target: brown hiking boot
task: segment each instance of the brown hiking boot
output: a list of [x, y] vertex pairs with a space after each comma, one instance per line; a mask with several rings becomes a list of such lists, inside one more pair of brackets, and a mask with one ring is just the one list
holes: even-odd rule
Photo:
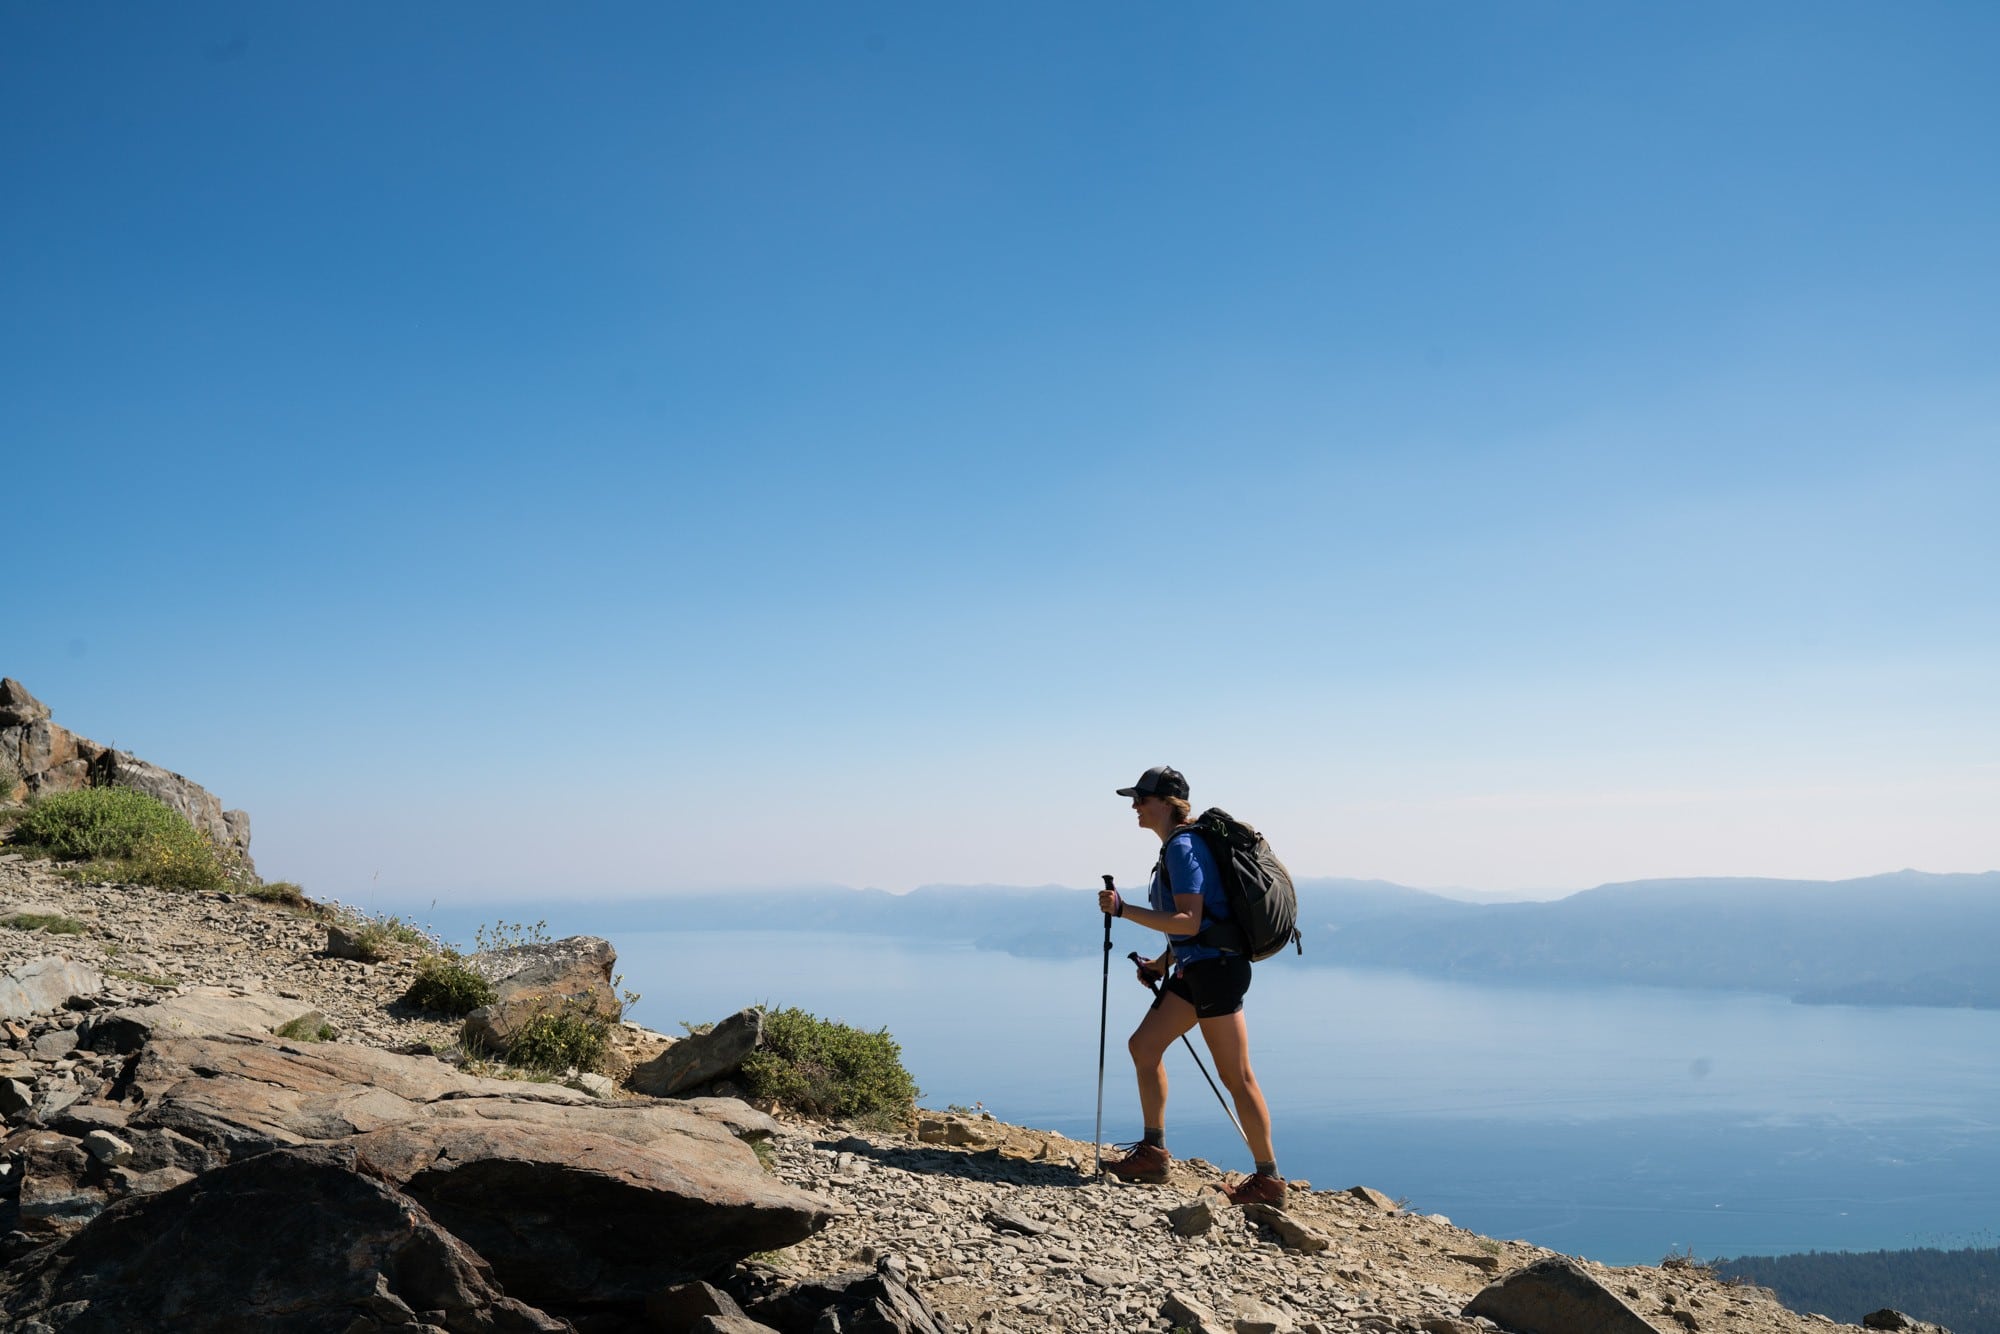
[[1277, 1176], [1258, 1173], [1244, 1178], [1224, 1192], [1230, 1203], [1239, 1206], [1255, 1203], [1267, 1204], [1281, 1209], [1285, 1206], [1287, 1186], [1284, 1179]]
[[1102, 1163], [1103, 1171], [1124, 1180], [1152, 1184], [1164, 1184], [1168, 1179], [1168, 1166], [1172, 1156], [1163, 1148], [1141, 1142], [1131, 1146], [1129, 1152], [1122, 1158]]

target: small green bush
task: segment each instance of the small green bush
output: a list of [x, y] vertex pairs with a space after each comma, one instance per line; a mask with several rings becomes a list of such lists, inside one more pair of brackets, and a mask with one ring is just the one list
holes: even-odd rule
[[151, 796], [124, 788], [93, 788], [47, 795], [34, 801], [13, 828], [11, 843], [27, 852], [60, 860], [83, 863], [98, 877], [185, 889], [219, 889], [227, 881], [226, 871], [214, 845], [182, 816]]
[[491, 982], [465, 965], [455, 952], [426, 955], [419, 964], [416, 976], [403, 997], [405, 1002], [418, 1008], [455, 1017], [462, 1017], [496, 1000], [496, 989]]
[[228, 875], [212, 843], [193, 827], [183, 822], [178, 827], [150, 838], [136, 856], [129, 859], [132, 881], [153, 886], [197, 890], [212, 890], [224, 888]]
[[90, 928], [85, 922], [55, 914], [17, 913], [0, 920], [0, 925], [19, 931], [32, 931], [41, 930], [53, 935], [86, 933]]
[[297, 883], [280, 881], [248, 885], [243, 892], [249, 897], [295, 909], [307, 909], [311, 904]]
[[308, 1014], [289, 1021], [275, 1030], [276, 1037], [312, 1043], [328, 1041], [338, 1035], [338, 1029], [318, 1014]]
[[0, 757], [0, 802], [10, 800], [15, 789], [21, 781], [19, 771], [12, 761]]
[[902, 1063], [900, 1046], [885, 1029], [869, 1032], [819, 1018], [794, 1007], [767, 1013], [761, 1046], [743, 1063], [742, 1072], [754, 1096], [772, 1099], [802, 1114], [885, 1124], [900, 1123], [912, 1113], [920, 1091]]
[[505, 1056], [509, 1064], [535, 1071], [560, 1072], [573, 1067], [582, 1071], [595, 1071], [600, 1068], [608, 1050], [611, 1020], [587, 1007], [570, 1007], [541, 1014], [528, 1021], [515, 1036]]

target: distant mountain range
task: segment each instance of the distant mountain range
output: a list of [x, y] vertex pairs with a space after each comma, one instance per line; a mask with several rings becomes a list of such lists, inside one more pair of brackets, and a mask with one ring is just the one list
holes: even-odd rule
[[1908, 870], [1852, 880], [1694, 879], [1642, 881], [1602, 886], [1554, 902], [1420, 907], [1341, 922], [1327, 935], [1324, 962], [1401, 968], [1443, 977], [1507, 981], [1603, 982], [1775, 992], [1805, 1003], [1903, 1004], [2000, 1008], [2000, 873], [1938, 875]]
[[[1471, 903], [1382, 881], [1323, 878], [1298, 882], [1305, 953], [1298, 964], [1392, 968], [1437, 977], [1493, 982], [1621, 984], [1772, 992], [1806, 1003], [2000, 1007], [2000, 873], [1932, 874], [1909, 870], [1840, 882], [1739, 878], [1655, 880], [1606, 885], [1551, 902]], [[1030, 957], [1075, 957], [1096, 954], [1103, 941], [1087, 888], [980, 886], [925, 886], [904, 895], [844, 888], [737, 892], [596, 905], [587, 914], [606, 929], [766, 929], [868, 934], [966, 943]]]

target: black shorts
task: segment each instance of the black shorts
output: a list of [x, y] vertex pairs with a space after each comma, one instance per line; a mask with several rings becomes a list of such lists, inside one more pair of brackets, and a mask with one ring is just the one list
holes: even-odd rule
[[1167, 992], [1178, 995], [1194, 1006], [1197, 1018], [1203, 1019], [1229, 1015], [1240, 1011], [1251, 981], [1252, 969], [1250, 961], [1241, 955], [1226, 954], [1218, 958], [1199, 960], [1189, 964], [1165, 982], [1160, 993], [1162, 999]]

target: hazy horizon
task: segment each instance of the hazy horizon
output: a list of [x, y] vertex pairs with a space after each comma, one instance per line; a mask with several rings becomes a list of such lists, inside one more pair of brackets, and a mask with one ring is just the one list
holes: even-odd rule
[[[1099, 887], [1093, 883], [1004, 884], [992, 882], [942, 881], [897, 888], [824, 882], [784, 882], [690, 885], [668, 888], [601, 891], [585, 885], [569, 885], [547, 898], [528, 893], [517, 898], [488, 893], [481, 901], [494, 904], [536, 903], [606, 905], [688, 897], [773, 893], [870, 892], [902, 897], [921, 892], [1060, 891], [1091, 895]], [[1388, 886], [1473, 904], [1550, 902], [1617, 885], [1681, 879], [1729, 881], [1752, 880], [1838, 884], [1908, 873], [1931, 876], [1982, 876], [2000, 871], [2000, 867], [1943, 871], [1902, 867], [1835, 879], [1786, 876], [1638, 877], [1632, 880], [1557, 888], [1507, 889], [1414, 885], [1379, 878], [1298, 875], [1299, 883], [1345, 881]], [[1144, 878], [1120, 879], [1120, 889], [1143, 890]], [[408, 893], [398, 901], [407, 904], [413, 900]], [[418, 886], [416, 898], [425, 892]]]

